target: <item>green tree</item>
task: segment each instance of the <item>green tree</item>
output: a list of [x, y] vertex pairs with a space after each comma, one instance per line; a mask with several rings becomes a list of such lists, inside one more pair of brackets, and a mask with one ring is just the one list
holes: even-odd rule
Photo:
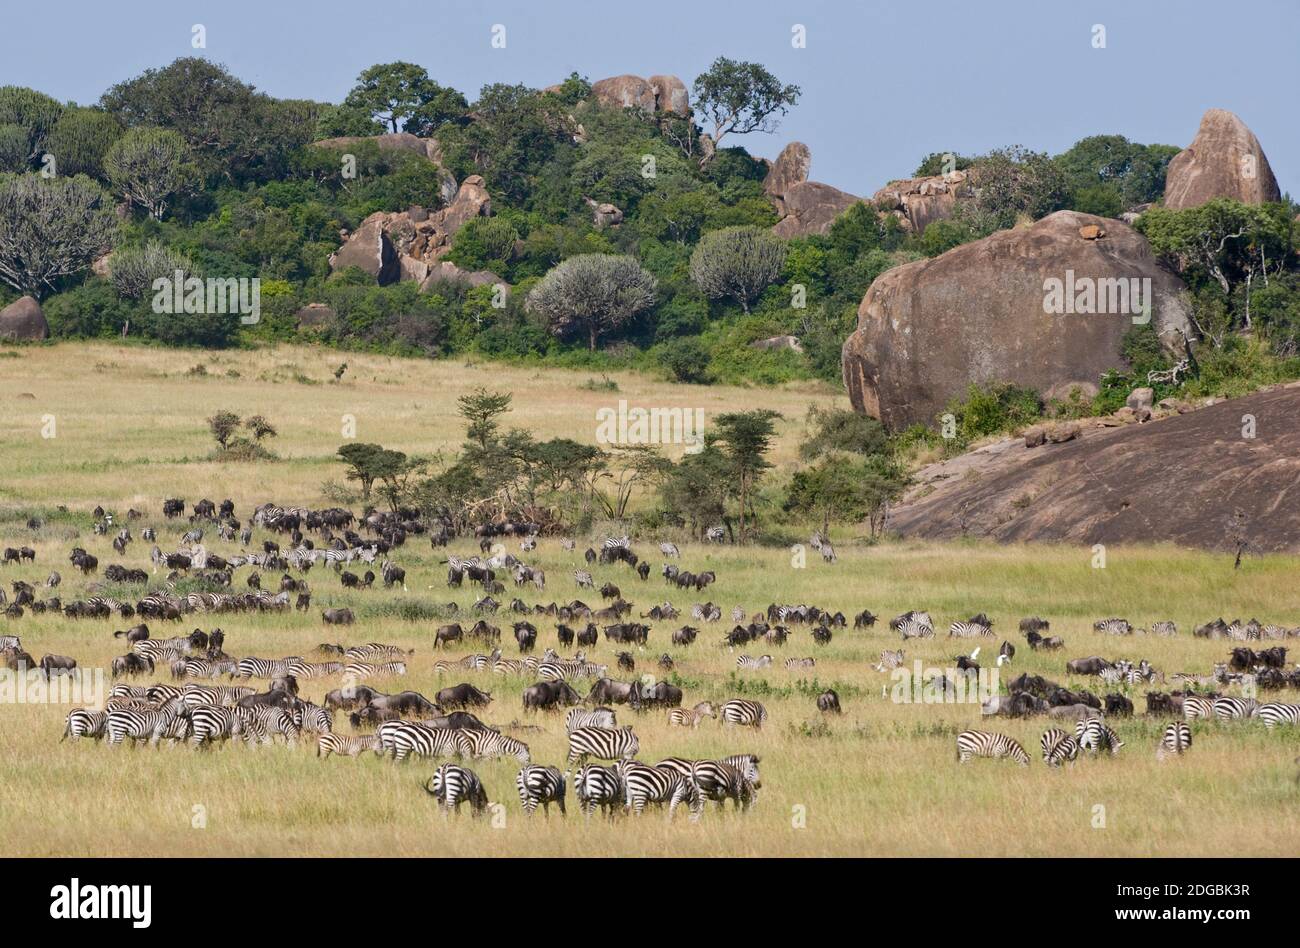
[[683, 337], [669, 340], [660, 347], [658, 358], [660, 363], [668, 370], [674, 381], [683, 383], [706, 384], [711, 381], [710, 363], [711, 357], [707, 348], [698, 337]]
[[44, 179], [34, 173], [0, 178], [0, 279], [19, 291], [40, 297], [57, 288], [61, 280], [79, 273], [88, 267], [92, 260], [110, 248], [117, 234], [118, 224], [109, 196], [99, 185], [82, 175], [65, 178]]
[[419, 135], [428, 135], [443, 124], [460, 119], [468, 107], [463, 95], [456, 90], [443, 87], [429, 77], [427, 71], [419, 65], [400, 61], [371, 66], [361, 73], [356, 84], [344, 101], [345, 107], [367, 115], [388, 127], [389, 132], [404, 131]]
[[590, 350], [594, 351], [599, 338], [627, 325], [636, 314], [649, 308], [655, 302], [656, 280], [631, 256], [596, 254], [583, 254], [567, 259], [551, 270], [527, 295], [528, 308], [545, 319], [551, 332], [558, 336], [577, 334], [586, 335]]
[[497, 438], [499, 430], [499, 418], [511, 410], [512, 394], [505, 392], [490, 392], [480, 386], [473, 393], [458, 398], [458, 412], [467, 423], [466, 437], [482, 451], [486, 451]]
[[740, 226], [709, 232], [700, 240], [691, 256], [690, 274], [697, 287], [711, 298], [730, 297], [739, 302], [745, 313], [766, 288], [781, 275], [786, 256], [785, 242], [768, 231], [756, 227]]
[[224, 450], [228, 448], [232, 438], [234, 437], [242, 423], [240, 416], [233, 412], [226, 410], [218, 412], [206, 420], [212, 435], [220, 447]]
[[109, 261], [110, 280], [119, 295], [126, 299], [140, 300], [150, 293], [155, 280], [161, 277], [173, 279], [176, 271], [181, 270], [188, 276], [193, 274], [193, 264], [186, 255], [157, 241], [150, 241], [142, 247], [125, 247], [115, 251]]
[[878, 457], [872, 459], [833, 454], [823, 458], [817, 465], [797, 471], [792, 477], [784, 507], [788, 511], [799, 511], [820, 518], [822, 535], [828, 535], [831, 521], [844, 520], [857, 522], [868, 518], [872, 539], [876, 538], [883, 526], [885, 509], [901, 492], [903, 484], [901, 477]]
[[92, 177], [105, 178], [104, 159], [111, 146], [122, 136], [123, 129], [114, 117], [99, 109], [83, 108], [70, 108], [63, 112], [45, 140], [45, 150], [55, 157], [58, 175], [85, 174]]
[[452, 252], [447, 257], [456, 265], [469, 270], [487, 269], [500, 273], [514, 254], [516, 243], [519, 239], [519, 233], [508, 221], [500, 217], [478, 217], [469, 221], [454, 234]]
[[271, 422], [262, 415], [258, 414], [249, 417], [244, 420], [243, 424], [253, 435], [256, 441], [260, 442], [265, 438], [278, 436], [278, 432]]
[[131, 129], [110, 147], [104, 158], [105, 169], [114, 187], [125, 199], [143, 208], [156, 220], [161, 220], [171, 199], [191, 186], [196, 179], [196, 169], [187, 159], [187, 149], [184, 139], [176, 132], [159, 128], [142, 127]]
[[752, 520], [750, 507], [754, 490], [763, 473], [772, 466], [766, 457], [775, 434], [775, 420], [782, 416], [775, 411], [763, 409], [750, 411], [726, 413], [716, 416], [714, 420], [715, 436], [727, 459], [731, 478], [739, 500], [739, 534], [742, 542], [746, 539], [747, 519]]
[[351, 442], [338, 447], [336, 454], [348, 467], [345, 477], [360, 484], [363, 502], [369, 502], [374, 482], [379, 475], [380, 467], [378, 460], [385, 451], [379, 444], [356, 442]]
[[31, 165], [45, 150], [45, 141], [64, 111], [64, 107], [56, 100], [44, 94], [28, 88], [4, 85], [0, 90], [0, 171], [21, 172], [29, 169]]
[[837, 451], [863, 456], [886, 455], [889, 450], [889, 437], [880, 421], [870, 416], [847, 409], [822, 408], [814, 404], [809, 407], [806, 420], [809, 433], [800, 446], [801, 457], [810, 461]]
[[709, 142], [701, 165], [707, 164], [714, 156], [723, 138], [729, 134], [741, 135], [757, 131], [769, 133], [775, 131], [778, 124], [777, 115], [783, 116], [798, 101], [801, 91], [797, 85], [782, 85], [776, 77], [760, 64], [718, 57], [707, 70], [695, 79], [693, 93], [693, 108], [707, 118], [713, 128], [704, 132]]

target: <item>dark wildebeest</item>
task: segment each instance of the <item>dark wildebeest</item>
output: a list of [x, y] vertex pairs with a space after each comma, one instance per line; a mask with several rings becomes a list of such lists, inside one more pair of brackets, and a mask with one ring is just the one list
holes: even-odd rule
[[577, 633], [576, 640], [578, 645], [583, 646], [593, 646], [597, 644], [598, 640], [598, 629], [594, 623], [588, 623], [583, 631]]
[[1066, 663], [1066, 670], [1068, 674], [1091, 676], [1100, 675], [1103, 670], [1113, 667], [1110, 662], [1100, 657], [1093, 656], [1091, 657], [1071, 660]]
[[513, 629], [520, 653], [531, 653], [535, 647], [537, 636], [537, 630], [530, 622], [514, 622]]
[[311, 592], [299, 592], [296, 598], [295, 609], [299, 611], [306, 611], [310, 608]]
[[412, 690], [408, 690], [389, 695], [379, 694], [374, 694], [368, 703], [368, 707], [386, 711], [396, 711], [400, 716], [415, 715], [432, 715], [442, 713], [440, 708], [420, 693]]
[[298, 705], [298, 698], [284, 690], [272, 689], [266, 692], [249, 695], [239, 699], [237, 703], [240, 707], [250, 708], [262, 705], [268, 705], [291, 709]]
[[1145, 696], [1147, 707], [1145, 712], [1149, 715], [1170, 715], [1178, 713], [1175, 708], [1174, 703], [1170, 695], [1162, 692], [1148, 692]]
[[523, 706], [526, 711], [550, 710], [560, 706], [571, 706], [580, 703], [581, 699], [577, 692], [565, 681], [545, 681], [532, 685], [525, 689], [522, 696]]
[[40, 662], [40, 666], [47, 679], [51, 678], [54, 674], [69, 675], [77, 668], [77, 661], [71, 657], [56, 655], [44, 655]]
[[631, 653], [624, 651], [617, 654], [617, 666], [621, 671], [632, 672], [635, 670], [635, 660]]
[[323, 620], [325, 624], [337, 624], [350, 625], [355, 622], [355, 616], [349, 608], [332, 608], [323, 610]]
[[1127, 717], [1132, 715], [1134, 708], [1132, 702], [1124, 695], [1117, 693], [1113, 693], [1105, 695], [1105, 712], [1107, 716], [1118, 716]]
[[440, 715], [418, 722], [430, 727], [452, 729], [487, 731], [494, 730], [485, 724], [472, 713], [464, 711], [455, 711], [445, 715]]
[[842, 713], [838, 695], [833, 689], [829, 689], [817, 697], [817, 706], [819, 711], [839, 714]]
[[573, 629], [563, 624], [557, 624], [557, 637], [559, 644], [565, 647], [571, 646], [575, 639], [575, 633]]
[[639, 691], [639, 702], [633, 706], [641, 708], [658, 707], [672, 708], [681, 706], [683, 695], [682, 689], [661, 681], [649, 688], [642, 687]]
[[607, 678], [600, 678], [594, 684], [585, 700], [587, 704], [597, 705], [614, 704], [631, 704], [635, 706], [640, 703], [641, 693], [641, 685], [639, 681], [625, 682]]
[[358, 706], [368, 705], [378, 693], [368, 686], [358, 684], [349, 686], [331, 691], [326, 694], [324, 700], [324, 706], [331, 709], [350, 710]]
[[454, 623], [438, 628], [435, 634], [435, 640], [433, 646], [435, 649], [450, 642], [463, 640], [464, 632], [460, 624]]
[[133, 653], [129, 653], [114, 658], [111, 665], [111, 674], [113, 678], [151, 674], [154, 670], [154, 662], [150, 658]]
[[435, 697], [435, 703], [442, 708], [449, 709], [463, 709], [469, 707], [484, 707], [492, 701], [491, 692], [482, 692], [467, 682], [439, 690]]
[[127, 630], [114, 631], [114, 637], [125, 637], [130, 644], [135, 642], [149, 639], [150, 633], [146, 624], [142, 623]]
[[1036, 616], [1022, 619], [1019, 624], [1019, 628], [1022, 633], [1040, 633], [1050, 628], [1050, 621]]
[[672, 633], [672, 641], [674, 645], [689, 646], [694, 642], [699, 633], [698, 629], [687, 626], [684, 626]]
[[270, 683], [269, 690], [274, 691], [282, 691], [296, 697], [299, 692], [299, 686], [295, 675], [286, 675], [273, 678]]

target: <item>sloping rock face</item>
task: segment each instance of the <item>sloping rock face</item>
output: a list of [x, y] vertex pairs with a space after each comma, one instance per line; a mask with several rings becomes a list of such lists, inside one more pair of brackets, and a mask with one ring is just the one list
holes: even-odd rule
[[427, 290], [437, 282], [444, 281], [455, 283], [460, 283], [473, 287], [491, 284], [500, 284], [508, 287], [501, 278], [491, 271], [467, 271], [448, 261], [440, 261], [428, 267], [427, 274], [421, 284], [421, 290]]
[[964, 396], [971, 383], [1010, 382], [1038, 390], [1095, 384], [1101, 373], [1121, 366], [1120, 343], [1128, 328], [1149, 318], [1168, 345], [1182, 344], [1178, 332], [1190, 332], [1181, 281], [1157, 262], [1142, 235], [1120, 222], [1063, 210], [1024, 228], [1002, 231], [935, 257], [891, 269], [872, 282], [859, 308], [857, 329], [845, 343], [842, 356], [843, 376], [855, 409], [879, 418], [892, 431], [917, 423], [930, 424], [953, 397]]
[[862, 199], [821, 182], [804, 181], [794, 185], [786, 191], [779, 201], [786, 215], [771, 228], [776, 235], [786, 239], [813, 234], [826, 234], [836, 217]]
[[0, 340], [13, 341], [39, 341], [49, 338], [49, 326], [42, 309], [36, 299], [30, 296], [24, 296], [0, 310]]
[[899, 219], [905, 229], [920, 234], [931, 222], [952, 217], [958, 201], [973, 196], [974, 190], [965, 171], [954, 171], [949, 174], [892, 181], [873, 195], [873, 201], [880, 209], [891, 213]]
[[1164, 203], [1170, 209], [1179, 210], [1198, 206], [1216, 198], [1231, 198], [1251, 205], [1281, 200], [1278, 184], [1257, 138], [1239, 117], [1225, 110], [1211, 109], [1204, 114], [1196, 137], [1190, 146], [1177, 154], [1170, 162], [1167, 173]]
[[599, 80], [592, 84], [592, 92], [597, 101], [605, 105], [617, 108], [638, 108], [647, 113], [669, 112], [685, 117], [690, 115], [689, 94], [685, 85], [678, 77], [670, 75], [655, 75], [648, 79], [628, 74]]
[[457, 187], [454, 177], [443, 168], [443, 155], [440, 143], [434, 138], [423, 138], [409, 133], [401, 132], [368, 137], [358, 136], [347, 136], [321, 140], [314, 143], [316, 146], [344, 152], [362, 142], [373, 141], [382, 150], [407, 152], [424, 157], [442, 169], [442, 181], [440, 189], [440, 196], [443, 202], [447, 203], [454, 199]]
[[331, 268], [336, 270], [349, 266], [359, 266], [374, 277], [382, 285], [404, 279], [423, 281], [428, 277], [431, 265], [450, 251], [453, 235], [468, 221], [479, 216], [490, 216], [491, 201], [481, 176], [473, 175], [464, 180], [451, 203], [442, 210], [430, 213], [422, 209], [393, 213], [377, 212], [367, 217], [341, 248], [330, 257]]
[[763, 182], [763, 190], [775, 203], [780, 214], [785, 215], [783, 196], [792, 188], [807, 181], [811, 165], [811, 152], [807, 145], [801, 142], [792, 142], [785, 146], [776, 160], [771, 166]]
[[[1300, 479], [1300, 385], [1291, 384], [1142, 425], [1087, 430], [1076, 440], [1026, 449], [1020, 441], [1007, 441], [953, 460], [954, 469], [923, 496], [907, 499], [893, 511], [887, 529], [907, 537], [943, 539], [966, 535], [1006, 542], [1040, 541], [1094, 544], [1165, 542], [1226, 552], [1235, 550], [1227, 523], [1239, 510], [1251, 552], [1300, 551], [1300, 505], [1293, 501]], [[1242, 438], [1242, 417], [1248, 413], [1261, 420], [1254, 438]], [[961, 463], [979, 453], [985, 455], [977, 466], [962, 468]]]

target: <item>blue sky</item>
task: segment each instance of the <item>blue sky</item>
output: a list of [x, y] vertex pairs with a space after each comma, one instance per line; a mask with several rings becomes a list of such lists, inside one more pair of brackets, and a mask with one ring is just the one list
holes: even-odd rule
[[[1300, 3], [1293, 0], [1066, 2], [1057, 0], [1006, 0], [994, 3], [884, 0], [777, 2], [526, 0], [522, 2], [317, 0], [313, 2], [141, 0], [118, 4], [63, 1], [57, 5], [10, 3], [0, 16], [0, 83], [32, 86], [61, 99], [90, 103], [114, 82], [195, 52], [189, 43], [193, 23], [207, 29], [207, 56], [272, 95], [339, 101], [366, 65], [402, 59], [422, 63], [437, 80], [473, 96], [484, 83], [502, 81], [547, 86], [575, 70], [593, 80], [616, 74], [675, 73], [689, 84], [718, 54], [765, 63], [782, 81], [802, 85], [804, 97], [774, 135], [753, 134], [735, 141], [770, 158], [789, 140], [804, 140], [813, 150], [812, 178], [867, 195], [890, 178], [908, 175], [928, 152], [950, 150], [971, 154], [1009, 143], [1057, 153], [1087, 134], [1118, 133], [1139, 141], [1187, 145], [1207, 107], [1236, 111], [1258, 136], [1284, 192], [1300, 195], [1300, 129], [1295, 102], [1300, 45]], [[807, 49], [791, 47], [792, 25], [806, 26]], [[491, 28], [506, 26], [506, 48], [491, 48]], [[1106, 28], [1106, 49], [1092, 46], [1093, 24]]]

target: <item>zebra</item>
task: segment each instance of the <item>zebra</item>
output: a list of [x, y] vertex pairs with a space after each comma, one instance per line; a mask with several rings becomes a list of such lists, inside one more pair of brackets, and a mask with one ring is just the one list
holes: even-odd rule
[[722, 525], [706, 528], [705, 535], [706, 542], [721, 543], [726, 539], [726, 530]]
[[201, 704], [191, 708], [191, 742], [195, 748], [205, 747], [210, 748], [214, 742], [219, 740], [223, 742], [230, 738], [245, 734], [245, 718], [234, 709], [211, 704]]
[[355, 758], [364, 751], [372, 751], [379, 752], [379, 738], [373, 734], [366, 735], [346, 736], [327, 731], [319, 735], [317, 741], [317, 758], [324, 758], [336, 754]]
[[1152, 624], [1150, 629], [1150, 633], [1158, 636], [1167, 637], [1177, 636], [1178, 633], [1176, 623], [1172, 621], [1159, 621]]
[[188, 724], [188, 713], [179, 702], [172, 700], [159, 708], [148, 710], [116, 710], [108, 712], [104, 727], [105, 735], [110, 746], [119, 746], [128, 736], [134, 742], [146, 739], [151, 746], [156, 746], [162, 737], [174, 732], [178, 721]]
[[271, 744], [276, 734], [282, 736], [287, 744], [295, 743], [300, 736], [301, 730], [297, 723], [293, 712], [285, 708], [275, 705], [256, 704], [251, 706], [235, 705], [233, 709], [243, 720], [243, 725], [248, 743]]
[[764, 706], [759, 702], [746, 699], [730, 699], [721, 705], [719, 712], [722, 723], [726, 725], [739, 725], [761, 729], [768, 719], [768, 714]]
[[239, 661], [231, 674], [233, 678], [242, 679], [254, 678], [267, 679], [286, 677], [293, 674], [292, 666], [296, 663], [301, 663], [302, 659], [296, 656], [282, 659], [265, 659], [253, 657], [244, 658]]
[[207, 686], [190, 684], [183, 688], [180, 697], [183, 703], [192, 709], [202, 705], [230, 706], [236, 704], [239, 700], [255, 693], [255, 689], [249, 687], [229, 686]]
[[579, 588], [594, 588], [594, 577], [589, 571], [581, 570], [575, 570], [574, 575], [575, 581]]
[[881, 652], [880, 660], [874, 667], [876, 671], [883, 673], [892, 670], [901, 666], [904, 660], [904, 652], [901, 648], [897, 650], [885, 650]]
[[479, 778], [473, 771], [454, 764], [446, 763], [441, 765], [425, 785], [426, 792], [435, 797], [442, 808], [445, 816], [450, 812], [459, 813], [459, 808], [462, 803], [469, 802], [472, 816], [478, 817], [485, 811], [488, 805], [487, 794]]
[[633, 815], [641, 815], [650, 803], [668, 804], [668, 818], [671, 819], [679, 805], [686, 802], [692, 822], [698, 821], [703, 810], [703, 797], [699, 788], [692, 779], [672, 770], [648, 766], [632, 760], [621, 760], [614, 764], [624, 787], [626, 806]]
[[949, 637], [993, 637], [992, 624], [985, 615], [981, 614], [964, 621], [955, 621], [949, 626]]
[[333, 713], [330, 709], [302, 700], [291, 712], [294, 722], [301, 731], [317, 734], [333, 732]]
[[616, 714], [613, 710], [605, 707], [600, 707], [590, 710], [575, 707], [568, 711], [565, 719], [566, 733], [571, 733], [579, 728], [588, 727], [597, 727], [611, 729], [617, 728]]
[[539, 804], [543, 807], [544, 815], [549, 816], [549, 806], [552, 802], [556, 803], [562, 815], [566, 814], [565, 805], [566, 783], [565, 777], [557, 768], [548, 766], [524, 766], [517, 775], [516, 784], [524, 812], [530, 816], [534, 814]]
[[1216, 720], [1248, 719], [1257, 715], [1258, 707], [1258, 701], [1251, 699], [1228, 697], [1220, 697], [1213, 700], [1213, 713]]
[[1010, 759], [1022, 766], [1028, 766], [1030, 760], [1020, 743], [1008, 736], [1002, 734], [977, 730], [967, 730], [959, 733], [956, 739], [957, 755], [959, 764], [964, 764], [976, 757], [996, 759]]
[[483, 670], [493, 665], [494, 662], [499, 661], [499, 650], [495, 650], [491, 655], [472, 654], [457, 660], [440, 660], [435, 662], [433, 667], [435, 672], [439, 674], [463, 670]]
[[568, 750], [567, 765], [585, 764], [589, 757], [604, 760], [630, 759], [640, 751], [639, 741], [631, 726], [625, 726], [618, 728], [594, 727], [580, 727], [568, 734]]
[[668, 542], [662, 542], [659, 547], [661, 554], [670, 557], [680, 557], [680, 553], [678, 548], [675, 544]]
[[1095, 754], [1108, 749], [1112, 756], [1116, 756], [1123, 745], [1114, 730], [1097, 718], [1077, 721], [1075, 727], [1075, 737], [1080, 749]]
[[582, 767], [576, 774], [574, 781], [574, 793], [580, 809], [588, 819], [597, 808], [604, 810], [607, 816], [612, 818], [616, 807], [620, 807], [624, 804], [626, 797], [621, 777], [615, 768], [592, 764]]
[[1214, 699], [1209, 697], [1194, 695], [1184, 696], [1183, 705], [1183, 713], [1185, 721], [1191, 721], [1199, 718], [1210, 719], [1214, 717]]
[[466, 749], [462, 731], [458, 729], [432, 727], [424, 724], [401, 721], [390, 721], [380, 725], [376, 732], [378, 743], [377, 754], [383, 756], [390, 753], [394, 761], [404, 760], [412, 754], [423, 757], [466, 757]]
[[1054, 728], [1043, 733], [1040, 743], [1044, 762], [1050, 767], [1060, 767], [1064, 762], [1077, 760], [1079, 749], [1078, 742], [1065, 731]]
[[785, 666], [787, 670], [795, 670], [811, 668], [815, 667], [815, 659], [810, 657], [803, 658], [793, 658], [787, 659]]
[[742, 655], [737, 660], [736, 664], [738, 668], [752, 670], [761, 669], [770, 666], [774, 660], [770, 655], [764, 655], [760, 657], [754, 657], [746, 655]]
[[1180, 755], [1192, 746], [1192, 737], [1191, 730], [1188, 724], [1182, 721], [1174, 721], [1167, 726], [1157, 747], [1157, 758], [1162, 759], [1169, 753]]
[[354, 661], [347, 664], [344, 669], [344, 675], [353, 678], [365, 678], [374, 675], [405, 675], [407, 671], [407, 664], [402, 661], [377, 663], [361, 662]]
[[924, 612], [909, 611], [897, 617], [890, 622], [891, 629], [900, 633], [904, 640], [911, 638], [934, 638], [934, 633], [932, 621], [928, 613]]
[[1270, 730], [1277, 725], [1295, 725], [1300, 724], [1300, 705], [1276, 703], [1267, 703], [1259, 706], [1255, 715], [1263, 721], [1265, 728]]
[[755, 785], [740, 769], [723, 761], [703, 760], [694, 762], [690, 774], [690, 779], [699, 789], [704, 798], [716, 801], [721, 809], [725, 807], [726, 799], [732, 799], [737, 810], [746, 810], [756, 802], [757, 792]]
[[106, 711], [98, 711], [82, 708], [73, 708], [67, 715], [64, 735], [60, 738], [60, 742], [70, 737], [75, 740], [84, 737], [89, 737], [98, 739], [103, 737], [108, 714]]
[[530, 764], [531, 758], [528, 746], [519, 740], [494, 730], [464, 729], [462, 733], [462, 742], [465, 754], [473, 759], [513, 757], [526, 766]]
[[1135, 629], [1127, 620], [1119, 618], [1108, 618], [1096, 621], [1093, 626], [1094, 631], [1104, 633], [1110, 635], [1131, 635]]
[[350, 646], [343, 651], [343, 656], [348, 659], [366, 659], [380, 657], [391, 659], [396, 659], [413, 653], [413, 650], [406, 650], [390, 644], [372, 642], [361, 645]]
[[698, 728], [700, 721], [706, 717], [712, 718], [716, 716], [711, 702], [706, 701], [696, 704], [692, 709], [674, 708], [668, 711], [668, 725], [675, 726]]
[[193, 678], [205, 678], [212, 679], [224, 674], [233, 674], [237, 665], [234, 660], [226, 659], [215, 660], [204, 658], [186, 658], [172, 663], [171, 670], [174, 679]]

